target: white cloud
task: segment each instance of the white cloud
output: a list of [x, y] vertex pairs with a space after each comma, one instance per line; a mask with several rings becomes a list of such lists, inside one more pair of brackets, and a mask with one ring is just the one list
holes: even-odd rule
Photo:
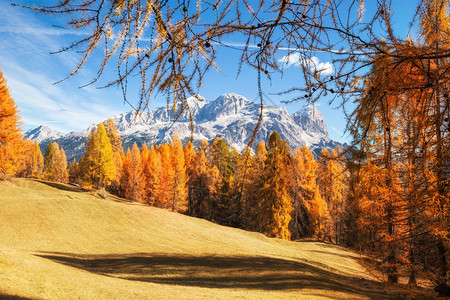
[[297, 67], [304, 66], [308, 68], [312, 71], [316, 71], [322, 75], [329, 75], [334, 73], [334, 69], [331, 62], [321, 62], [318, 58], [314, 56], [310, 58], [304, 58], [300, 52], [296, 52], [283, 56], [278, 62], [282, 63], [284, 67], [288, 68], [293, 65]]
[[301, 54], [298, 52], [293, 52], [295, 53], [288, 54], [284, 56], [280, 59], [277, 61], [281, 63], [287, 68], [293, 65], [298, 67], [301, 66], [301, 59], [302, 61]]

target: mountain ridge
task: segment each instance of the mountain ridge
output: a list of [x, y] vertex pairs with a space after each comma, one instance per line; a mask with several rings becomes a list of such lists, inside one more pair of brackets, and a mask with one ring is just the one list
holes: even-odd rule
[[[186, 99], [189, 109], [181, 111], [179, 115], [166, 107], [160, 107], [148, 112], [137, 112], [132, 111], [116, 115], [113, 118], [123, 142], [124, 149], [130, 148], [135, 141], [140, 147], [145, 141], [148, 145], [155, 144], [170, 143], [175, 131], [183, 142], [187, 142], [192, 134], [195, 144], [204, 139], [210, 141], [217, 137], [223, 138], [231, 147], [235, 147], [239, 151], [243, 150], [248, 143], [256, 126], [261, 106], [240, 95], [233, 93], [227, 93], [219, 96], [215, 101], [210, 101], [199, 95], [195, 95]], [[301, 107], [295, 114], [290, 114], [285, 107], [264, 105], [263, 112], [263, 120], [256, 135], [255, 145], [261, 141], [266, 141], [272, 131], [277, 131], [288, 143], [292, 149], [304, 146], [316, 151], [326, 147], [333, 148], [340, 144], [330, 139], [328, 135], [328, 129], [321, 113], [315, 106], [308, 104]], [[82, 156], [84, 149], [84, 144], [94, 124], [84, 130], [79, 132], [73, 132], [59, 136], [55, 133], [49, 136], [44, 133], [40, 136], [37, 128], [27, 131], [24, 136], [33, 140], [37, 140], [43, 151], [51, 141], [56, 141], [65, 149], [68, 160], [77, 159]]]

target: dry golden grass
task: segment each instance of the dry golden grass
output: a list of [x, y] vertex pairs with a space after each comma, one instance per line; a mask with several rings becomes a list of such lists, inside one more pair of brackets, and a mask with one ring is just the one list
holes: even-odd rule
[[260, 234], [221, 226], [202, 220], [138, 204], [103, 199], [93, 193], [66, 185], [23, 179], [0, 182], [0, 297], [7, 296], [54, 299], [101, 299], [160, 298], [199, 299], [222, 298], [371, 299], [426, 298], [423, 290], [413, 292], [399, 286], [389, 287], [371, 278], [360, 264], [358, 255], [341, 247], [313, 242], [292, 242], [267, 238]]

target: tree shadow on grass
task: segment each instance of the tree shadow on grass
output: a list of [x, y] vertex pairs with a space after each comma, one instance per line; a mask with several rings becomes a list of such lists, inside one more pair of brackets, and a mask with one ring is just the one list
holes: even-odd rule
[[301, 262], [268, 257], [254, 256], [201, 256], [146, 254], [104, 255], [84, 255], [57, 253], [39, 254], [39, 256], [66, 265], [101, 275], [136, 281], [150, 282], [162, 284], [213, 288], [247, 289], [272, 291], [291, 290], [316, 289], [341, 292], [377, 299], [394, 299], [405, 298], [411, 295], [397, 291], [393, 294], [387, 293], [384, 284], [374, 281], [364, 280], [338, 274]]
[[0, 291], [0, 299], [11, 300], [31, 300], [31, 298], [28, 298], [20, 296], [8, 294]]
[[361, 258], [356, 255], [337, 253], [329, 251], [315, 250], [305, 250], [312, 253], [318, 253], [323, 254], [336, 256], [341, 259], [344, 258], [348, 259], [357, 260], [357, 261], [361, 259]]
[[60, 190], [76, 192], [86, 192], [90, 190], [88, 190], [79, 186], [67, 184], [60, 183], [47, 181], [36, 179], [32, 179], [35, 181], [49, 186]]

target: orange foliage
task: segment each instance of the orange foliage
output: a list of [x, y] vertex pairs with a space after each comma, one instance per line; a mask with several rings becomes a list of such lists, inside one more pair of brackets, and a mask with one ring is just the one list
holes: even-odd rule
[[160, 155], [156, 152], [153, 146], [149, 151], [144, 143], [142, 150], [143, 178], [144, 176], [144, 198], [147, 203], [151, 205], [156, 205], [157, 201], [157, 196], [160, 186], [160, 180], [161, 168]]
[[39, 146], [37, 142], [33, 142], [28, 139], [24, 143], [24, 147], [21, 162], [20, 171], [18, 175], [22, 177], [41, 178], [44, 166], [43, 157]]
[[186, 168], [183, 148], [181, 142], [177, 133], [175, 133], [173, 138], [172, 147], [172, 166], [174, 173], [174, 181], [172, 201], [172, 211], [185, 212], [187, 209], [188, 204], [187, 201], [187, 187]]
[[121, 175], [120, 182], [121, 192], [124, 197], [135, 201], [144, 202], [144, 182], [143, 169], [140, 151], [136, 143], [134, 143], [131, 152], [129, 149], [126, 155], [123, 160], [122, 170]]
[[0, 69], [0, 180], [13, 176], [17, 171], [23, 144], [20, 119], [17, 107], [10, 93], [5, 76]]
[[172, 162], [172, 148], [170, 144], [165, 144], [158, 147], [158, 152], [160, 156], [161, 167], [160, 180], [160, 184], [157, 199], [156, 206], [164, 208], [173, 208], [173, 201], [175, 181], [175, 171]]

